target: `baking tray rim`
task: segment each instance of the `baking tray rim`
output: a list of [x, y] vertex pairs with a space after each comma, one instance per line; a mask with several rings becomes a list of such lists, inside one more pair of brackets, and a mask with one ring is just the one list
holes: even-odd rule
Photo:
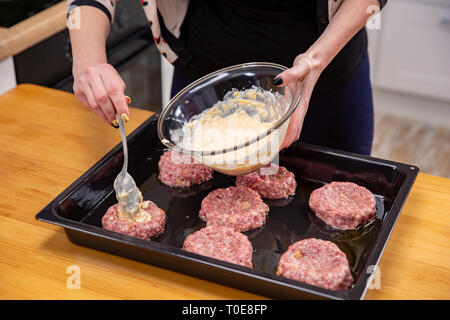
[[[55, 208], [79, 189], [91, 174], [103, 168], [122, 147], [121, 141], [106, 154], [57, 196], [34, 217], [38, 220], [60, 226], [64, 228], [104, 238], [131, 246], [137, 246], [143, 249], [165, 255], [188, 260], [209, 267], [228, 272], [237, 273], [244, 276], [301, 291], [322, 298], [339, 300], [344, 298], [338, 295], [341, 293], [347, 295], [349, 299], [364, 299], [368, 289], [373, 274], [368, 275], [362, 274], [358, 278], [366, 277], [366, 284], [362, 283], [364, 279], [358, 279], [352, 287], [345, 291], [335, 291], [322, 288], [272, 274], [189, 252], [167, 244], [141, 239], [117, 233], [94, 226], [62, 217], [57, 213]], [[331, 155], [353, 159], [379, 165], [386, 165], [405, 174], [405, 179], [400, 187], [396, 197], [392, 200], [392, 204], [387, 216], [382, 223], [363, 269], [366, 270], [368, 266], [374, 266], [374, 270], [377, 268], [401, 212], [420, 169], [416, 166], [378, 158], [298, 142], [295, 144], [301, 144], [302, 148]], [[136, 137], [149, 123], [158, 119], [159, 115], [155, 113], [127, 136], [128, 144], [132, 142]]]

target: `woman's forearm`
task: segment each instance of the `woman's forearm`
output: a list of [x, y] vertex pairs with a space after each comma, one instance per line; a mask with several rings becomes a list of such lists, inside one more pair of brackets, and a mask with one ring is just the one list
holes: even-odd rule
[[118, 113], [126, 122], [129, 117], [129, 110], [127, 104], [130, 100], [125, 97], [124, 92], [126, 86], [119, 74], [113, 67], [107, 63], [106, 48], [106, 42], [110, 29], [110, 24], [109, 17], [101, 10], [95, 7], [87, 6], [80, 6], [78, 11], [72, 14], [80, 14], [80, 28], [75, 28], [70, 30], [70, 37], [72, 46], [74, 83], [73, 88], [75, 96], [85, 105], [106, 122], [111, 125], [118, 128], [118, 124], [114, 122]]
[[323, 69], [327, 66], [354, 35], [365, 26], [368, 19], [371, 15], [373, 11], [367, 9], [371, 6], [380, 6], [379, 0], [344, 0], [337, 12], [323, 33], [317, 40], [308, 50], [306, 54], [311, 56], [311, 61], [321, 69]]
[[303, 123], [315, 85], [322, 72], [340, 51], [357, 32], [363, 28], [370, 16], [368, 8], [373, 5], [380, 6], [379, 0], [344, 0], [333, 18], [325, 30], [312, 46], [304, 53], [297, 56], [293, 63], [293, 67], [280, 73], [274, 81], [274, 85], [286, 85], [295, 81], [300, 81], [302, 85], [302, 96], [299, 104], [290, 121], [286, 136], [281, 147], [287, 147], [299, 138]]
[[73, 72], [75, 76], [83, 71], [90, 66], [96, 65], [107, 62], [106, 51], [106, 42], [110, 29], [110, 23], [108, 17], [101, 11], [95, 7], [87, 6], [80, 6], [78, 14], [80, 14], [80, 28], [74, 28], [69, 30], [72, 49], [73, 61]]

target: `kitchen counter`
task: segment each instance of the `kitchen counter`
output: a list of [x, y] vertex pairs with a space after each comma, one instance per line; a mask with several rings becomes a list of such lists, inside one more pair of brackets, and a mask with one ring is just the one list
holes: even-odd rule
[[61, 2], [45, 10], [40, 12], [25, 20], [9, 28], [4, 28], [0, 27], [0, 61], [8, 57], [13, 56], [44, 40], [66, 28], [66, 1], [61, 1]]
[[[0, 135], [2, 139], [2, 156], [0, 160], [0, 192], [2, 196], [0, 215], [0, 299], [259, 299], [264, 297], [181, 274], [72, 244], [66, 237], [62, 228], [35, 220], [35, 215], [53, 199], [120, 141], [120, 133], [103, 122], [78, 102], [72, 94], [32, 85], [19, 85], [18, 87], [0, 96], [2, 115], [0, 119]], [[419, 174], [379, 264], [381, 288], [368, 290], [366, 299], [450, 299], [450, 180], [424, 174]], [[131, 120], [127, 125], [128, 134], [150, 116], [150, 112], [132, 108]], [[80, 268], [80, 289], [68, 289], [65, 284], [69, 276], [68, 267], [75, 265]]]

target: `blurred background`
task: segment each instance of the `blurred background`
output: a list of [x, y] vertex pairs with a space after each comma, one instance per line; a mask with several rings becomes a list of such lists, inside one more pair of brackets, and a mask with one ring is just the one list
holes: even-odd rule
[[396, 0], [388, 2], [381, 15], [381, 28], [368, 30], [369, 36], [369, 55], [371, 59], [371, 74], [374, 93], [375, 119], [375, 138], [372, 152], [373, 156], [416, 165], [424, 172], [444, 177], [450, 178], [450, 0]]
[[[369, 29], [369, 55], [371, 63], [371, 75], [374, 92], [375, 118], [375, 135], [372, 156], [416, 165], [425, 173], [450, 178], [450, 0], [390, 0], [377, 19], [378, 27]], [[72, 57], [70, 43], [66, 26], [65, 1], [45, 0], [0, 0], [0, 94], [20, 83], [34, 83], [71, 92], [73, 83], [71, 72]], [[127, 95], [133, 97], [132, 106], [158, 112], [168, 102], [172, 76], [172, 68], [160, 55], [154, 45], [151, 33], [139, 1], [119, 1], [107, 46], [109, 61], [119, 72], [127, 84]]]

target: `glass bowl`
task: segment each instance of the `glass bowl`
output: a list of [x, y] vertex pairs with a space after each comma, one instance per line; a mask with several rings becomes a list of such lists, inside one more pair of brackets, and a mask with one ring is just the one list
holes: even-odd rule
[[[268, 164], [278, 155], [289, 125], [290, 118], [297, 107], [301, 96], [301, 86], [299, 80], [282, 87], [272, 85], [273, 78], [288, 68], [277, 64], [261, 62], [252, 62], [228, 67], [209, 74], [199, 79], [186, 87], [170, 100], [169, 104], [163, 110], [158, 121], [158, 135], [164, 145], [176, 152], [189, 155], [197, 162], [202, 163], [219, 172], [230, 175], [239, 175], [248, 173]], [[183, 126], [205, 110], [210, 108], [218, 102], [223, 100], [226, 94], [232, 91], [242, 91], [254, 88], [259, 88], [277, 95], [277, 108], [273, 109], [276, 116], [272, 121], [273, 125], [263, 132], [254, 136], [247, 136], [240, 141], [217, 150], [197, 150], [191, 149], [190, 145], [186, 145], [186, 136], [183, 132]], [[247, 123], [236, 124], [236, 130], [245, 129]], [[217, 136], [217, 140], [225, 138]]]

